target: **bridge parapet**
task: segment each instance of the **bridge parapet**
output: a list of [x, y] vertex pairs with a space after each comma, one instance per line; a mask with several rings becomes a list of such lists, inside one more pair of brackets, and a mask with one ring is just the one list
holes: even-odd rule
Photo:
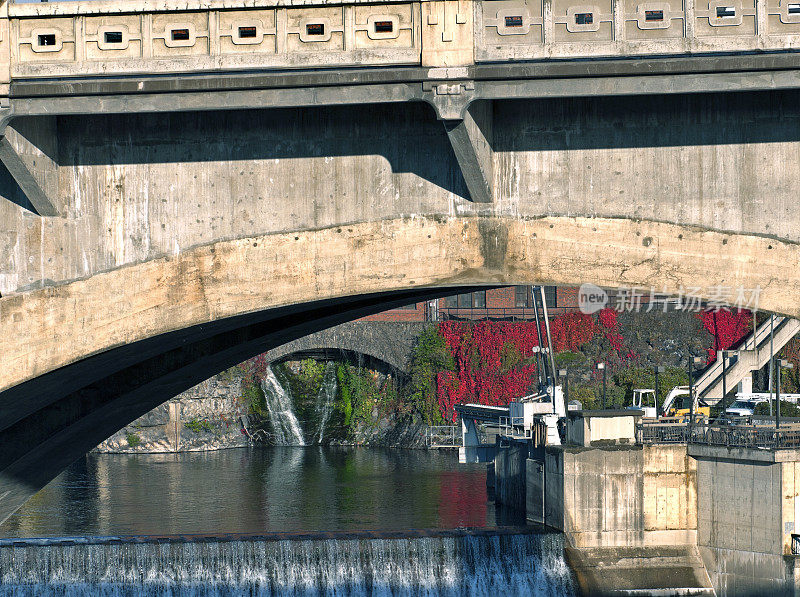
[[4, 81], [16, 78], [77, 76], [123, 73], [183, 73], [230, 69], [405, 65], [457, 67], [486, 62], [558, 58], [611, 57], [791, 49], [800, 47], [800, 4], [787, 0], [669, 0], [646, 2], [635, 0], [475, 0], [436, 0], [416, 2], [372, 2], [332, 0], [191, 1], [103, 1], [6, 4], [0, 19], [0, 60], [7, 59], [10, 66]]

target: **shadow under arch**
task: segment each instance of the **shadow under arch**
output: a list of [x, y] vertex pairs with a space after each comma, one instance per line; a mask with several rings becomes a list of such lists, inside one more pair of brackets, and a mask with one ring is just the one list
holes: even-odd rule
[[0, 444], [5, 447], [0, 454], [0, 523], [74, 461], [112, 434], [153, 408], [217, 373], [258, 354], [316, 331], [391, 308], [461, 292], [473, 292], [478, 286], [418, 289], [361, 295], [306, 303], [223, 319], [160, 335], [112, 349], [65, 366], [11, 388], [0, 393]]

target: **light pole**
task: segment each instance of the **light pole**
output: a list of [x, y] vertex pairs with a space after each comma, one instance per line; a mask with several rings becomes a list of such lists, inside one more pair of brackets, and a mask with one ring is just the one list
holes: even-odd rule
[[606, 386], [607, 382], [606, 373], [606, 366], [604, 362], [599, 362], [597, 365], [597, 369], [602, 371], [602, 407], [605, 411], [606, 405]]
[[[781, 369], [793, 369], [793, 364], [784, 359], [775, 359], [773, 369], [775, 370], [776, 378], [775, 387], [776, 403], [776, 407], [775, 411], [776, 415], [776, 430], [780, 427], [780, 395], [781, 373]], [[777, 434], [776, 436], [776, 442], [777, 440]]]
[[723, 407], [725, 407], [725, 400], [727, 395], [726, 374], [726, 365], [728, 356], [731, 351], [725, 350], [720, 351], [722, 359], [722, 395], [721, 402]]
[[695, 403], [694, 394], [693, 379], [696, 366], [702, 362], [701, 357], [693, 357], [690, 364], [689, 375], [689, 389], [690, 409], [687, 442], [691, 440], [695, 411], [694, 407]]
[[559, 377], [563, 378], [563, 385], [564, 401], [566, 409], [568, 410], [569, 399], [568, 378], [568, 369], [560, 369], [558, 372]]

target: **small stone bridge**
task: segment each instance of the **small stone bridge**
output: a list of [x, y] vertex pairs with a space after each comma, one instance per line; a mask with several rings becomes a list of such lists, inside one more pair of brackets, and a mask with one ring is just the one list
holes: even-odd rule
[[340, 357], [342, 353], [357, 358], [362, 358], [386, 365], [403, 374], [410, 373], [410, 357], [418, 337], [425, 327], [434, 324], [419, 322], [406, 323], [396, 322], [349, 322], [302, 337], [266, 352], [267, 361], [276, 362], [292, 357], [314, 356], [325, 358], [333, 358]]

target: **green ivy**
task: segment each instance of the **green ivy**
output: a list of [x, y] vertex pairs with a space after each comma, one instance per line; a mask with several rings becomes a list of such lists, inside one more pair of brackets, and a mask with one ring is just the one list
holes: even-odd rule
[[209, 432], [213, 431], [213, 427], [209, 421], [205, 420], [200, 421], [196, 419], [193, 419], [184, 423], [184, 427], [196, 433], [201, 433], [199, 432], [205, 431]]
[[417, 411], [428, 425], [444, 423], [438, 404], [436, 382], [437, 374], [442, 371], [453, 371], [455, 367], [454, 359], [447, 347], [443, 336], [439, 333], [438, 326], [433, 325], [426, 328], [419, 337], [413, 349], [410, 368], [410, 379], [407, 392], [407, 401], [413, 409]]
[[258, 383], [252, 382], [244, 386], [242, 398], [247, 407], [249, 414], [257, 415], [262, 417], [267, 416], [266, 411], [266, 399], [261, 387]]
[[[632, 367], [618, 371], [613, 377], [616, 384], [624, 388], [624, 402], [626, 406], [632, 404], [633, 389], [655, 389], [655, 373], [653, 368]], [[664, 373], [659, 373], [659, 394], [656, 404], [661, 405], [669, 392], [676, 386], [688, 385], [689, 380], [687, 371], [677, 367], [667, 367]]]

